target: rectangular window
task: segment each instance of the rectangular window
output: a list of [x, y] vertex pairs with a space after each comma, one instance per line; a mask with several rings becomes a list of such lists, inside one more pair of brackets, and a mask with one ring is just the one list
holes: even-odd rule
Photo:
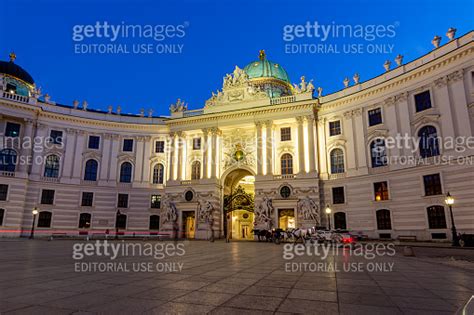
[[41, 200], [41, 204], [44, 204], [51, 205], [54, 203], [54, 199], [55, 191], [53, 190], [47, 189], [43, 189], [42, 191]]
[[374, 191], [375, 201], [378, 201], [389, 200], [389, 196], [388, 185], [386, 181], [382, 181], [384, 182], [378, 182], [374, 183]]
[[381, 108], [375, 108], [377, 109], [369, 110], [368, 113], [369, 126], [372, 126], [377, 125], [382, 123], [382, 115]]
[[438, 174], [429, 174], [431, 175], [427, 175], [423, 176], [424, 186], [425, 192], [425, 196], [440, 195], [442, 194], [442, 189], [440, 175]]
[[50, 133], [50, 140], [49, 138], [50, 143], [57, 144], [61, 144], [63, 139], [63, 132], [61, 131], [55, 130], [51, 130]]
[[341, 133], [341, 124], [339, 120], [335, 121], [329, 122], [329, 135], [332, 136], [340, 135]]
[[118, 194], [118, 200], [117, 207], [122, 208], [128, 208], [128, 199], [129, 195], [127, 194]]
[[344, 187], [334, 187], [332, 188], [333, 200], [333, 204], [344, 204], [345, 202], [345, 198]]
[[291, 141], [291, 127], [285, 127], [280, 129], [281, 141]]
[[428, 109], [432, 107], [430, 95], [430, 92], [428, 91], [424, 91], [424, 92], [417, 94], [414, 96], [415, 100], [415, 104], [416, 112], [419, 112]]
[[100, 143], [100, 137], [98, 136], [89, 136], [88, 148], [91, 149], [99, 149]]
[[93, 204], [93, 192], [83, 192], [82, 195], [82, 199], [81, 206], [87, 207], [91, 207]]
[[156, 141], [155, 144], [155, 153], [164, 153], [165, 143], [164, 141]]
[[161, 195], [152, 195], [151, 198], [151, 208], [160, 208], [161, 206]]
[[8, 189], [8, 185], [4, 184], [0, 184], [0, 201], [6, 201], [7, 199]]
[[8, 137], [19, 137], [21, 125], [16, 123], [7, 122], [5, 130], [5, 136]]
[[193, 150], [200, 150], [201, 148], [201, 138], [193, 138]]
[[126, 152], [133, 152], [133, 139], [124, 139], [123, 142], [123, 150], [121, 151]]

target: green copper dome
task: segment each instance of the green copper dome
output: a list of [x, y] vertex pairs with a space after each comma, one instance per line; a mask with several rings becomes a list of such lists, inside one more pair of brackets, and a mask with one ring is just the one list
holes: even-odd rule
[[266, 59], [265, 52], [262, 50], [259, 57], [260, 60], [254, 61], [245, 66], [244, 70], [248, 75], [250, 79], [263, 78], [272, 78], [281, 80], [290, 83], [290, 81], [287, 73], [282, 66], [276, 63], [270, 61]]

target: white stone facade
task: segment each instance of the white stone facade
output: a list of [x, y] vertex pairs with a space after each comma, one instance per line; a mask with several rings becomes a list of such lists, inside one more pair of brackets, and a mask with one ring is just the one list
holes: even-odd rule
[[[318, 224], [325, 226], [328, 218], [323, 210], [328, 206], [332, 209], [331, 224], [341, 227], [344, 212], [346, 229], [376, 238], [381, 237], [415, 236], [419, 240], [443, 239], [443, 232], [449, 240], [451, 223], [449, 210], [443, 202], [448, 191], [455, 197], [454, 216], [458, 231], [473, 233], [474, 226], [474, 149], [456, 150], [439, 145], [439, 155], [418, 160], [419, 165], [399, 162], [373, 167], [370, 147], [373, 140], [406, 135], [417, 140], [423, 127], [432, 126], [441, 138], [468, 138], [473, 136], [474, 120], [474, 33], [470, 32], [407, 64], [402, 64], [373, 79], [353, 85], [333, 94], [313, 97], [312, 89], [298, 88], [297, 94], [269, 99], [260, 91], [251, 89], [244, 78], [225, 83], [222, 91], [212, 97], [201, 110], [189, 110], [181, 100], [171, 107], [171, 117], [148, 117], [143, 113], [136, 116], [94, 111], [84, 105], [62, 106], [50, 101], [48, 97], [41, 101], [35, 95], [23, 96], [8, 93], [3, 82], [0, 98], [0, 133], [7, 133], [7, 123], [21, 124], [19, 138], [48, 138], [53, 130], [62, 132], [62, 144], [40, 145], [38, 150], [2, 141], [3, 149], [12, 148], [20, 161], [13, 172], [0, 172], [0, 184], [7, 185], [4, 201], [0, 196], [0, 209], [4, 209], [0, 229], [3, 237], [28, 236], [32, 225], [32, 208], [52, 212], [51, 227], [35, 227], [38, 234], [65, 233], [75, 235], [81, 230], [91, 234], [115, 230], [117, 211], [127, 216], [124, 232], [146, 234], [150, 232], [150, 215], [160, 215], [159, 232], [173, 233], [173, 219], [181, 230], [184, 211], [193, 211], [197, 219], [196, 238], [207, 238], [210, 224], [216, 236], [223, 236], [223, 200], [229, 175], [237, 173], [255, 176], [255, 204], [258, 208], [266, 196], [272, 201], [275, 227], [279, 209], [295, 209], [297, 227], [315, 225], [312, 221], [305, 220], [298, 209], [298, 202], [309, 197], [317, 206]], [[421, 156], [415, 142], [409, 147], [393, 147], [386, 150], [387, 159], [403, 157], [409, 161]], [[46, 173], [44, 159], [51, 155], [60, 157], [58, 177]], [[331, 153], [335, 149], [342, 149], [343, 172], [331, 170]], [[427, 195], [424, 176], [438, 174], [441, 188]], [[418, 111], [415, 96], [429, 90], [430, 108]], [[446, 226], [439, 225], [439, 217], [429, 219], [427, 208], [441, 206]], [[97, 162], [96, 180], [86, 180], [86, 164], [90, 159]], [[129, 184], [120, 181], [121, 167], [127, 162], [133, 165]], [[212, 220], [200, 218], [198, 211], [207, 200], [212, 208]], [[286, 153], [292, 156], [292, 171], [282, 175], [281, 165]], [[78, 229], [81, 213], [91, 214], [90, 227]], [[369, 113], [372, 109], [381, 114], [381, 123], [369, 126]], [[54, 190], [53, 204], [41, 203], [44, 189]], [[374, 183], [386, 182], [383, 195], [377, 200]], [[93, 193], [91, 206], [82, 206], [83, 192]], [[162, 197], [161, 208], [151, 207], [152, 194]], [[343, 187], [343, 199], [335, 204], [335, 187]], [[128, 194], [128, 205], [119, 208], [119, 194]], [[163, 165], [163, 181], [157, 173], [154, 182], [154, 169], [157, 164]], [[285, 198], [279, 194], [282, 186], [289, 186], [292, 194]], [[290, 140], [282, 141], [282, 128], [290, 128]], [[98, 148], [90, 148], [91, 135], [99, 137]], [[156, 152], [157, 141], [165, 141], [164, 152]], [[131, 151], [124, 151], [125, 139], [131, 140]], [[193, 198], [188, 202], [184, 196], [187, 191], [193, 191]], [[193, 147], [193, 139], [201, 138], [201, 146]], [[22, 159], [32, 159], [36, 163], [22, 163]], [[237, 69], [233, 77], [242, 75]]]

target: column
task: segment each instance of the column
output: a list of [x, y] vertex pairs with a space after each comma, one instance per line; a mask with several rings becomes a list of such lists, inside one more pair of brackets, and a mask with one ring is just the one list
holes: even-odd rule
[[314, 116], [310, 115], [306, 117], [307, 121], [308, 146], [307, 149], [308, 149], [309, 163], [309, 173], [314, 173], [316, 169], [315, 162], [315, 149], [314, 126]]
[[110, 158], [112, 147], [112, 138], [110, 134], [104, 134], [101, 139], [102, 157], [100, 166], [100, 170], [99, 179], [102, 181], [106, 181], [108, 177], [108, 170], [110, 166], [111, 163]]
[[354, 143], [358, 143], [357, 148], [357, 156], [358, 168], [367, 168], [367, 155], [366, 142], [364, 134], [364, 127], [365, 125], [362, 118], [362, 109], [357, 109], [353, 111], [355, 128], [356, 142]]
[[169, 176], [168, 180], [172, 181], [173, 179], [174, 181], [174, 165], [175, 147], [176, 149], [175, 143], [176, 133], [170, 133], [169, 142], [169, 164], [168, 168]]
[[184, 136], [182, 131], [181, 131], [177, 133], [177, 139], [176, 137], [178, 149], [178, 155], [176, 163], [177, 165], [177, 180], [181, 181], [182, 179], [183, 181], [183, 171], [182, 173], [183, 165], [183, 148], [186, 143], [184, 138], [182, 137]]
[[24, 159], [23, 161], [19, 161], [19, 172], [24, 174], [22, 176], [28, 177], [27, 176], [29, 166], [29, 162], [32, 157], [32, 146], [34, 139], [34, 134], [33, 125], [34, 121], [31, 119], [24, 119], [25, 123], [25, 130], [21, 143], [22, 143], [26, 140], [30, 142], [30, 145], [26, 146], [22, 149], [21, 154], [22, 158]]
[[35, 138], [40, 140], [37, 140], [38, 144], [34, 144], [33, 151], [33, 158], [31, 172], [32, 175], [39, 179], [40, 176], [42, 176], [41, 171], [42, 171], [43, 159], [45, 158], [44, 153], [44, 144], [46, 143], [47, 131], [46, 125], [41, 123], [37, 123], [36, 129], [36, 133]]
[[266, 175], [273, 175], [273, 122], [271, 121], [267, 121], [265, 122], [266, 128]]
[[108, 173], [109, 181], [114, 182], [116, 183], [119, 170], [118, 169], [118, 162], [117, 158], [120, 150], [119, 136], [115, 134], [114, 134], [110, 136], [112, 140], [111, 149], [111, 154], [109, 170]]
[[212, 128], [211, 131], [211, 148], [212, 152], [211, 159], [211, 178], [216, 178], [217, 176], [217, 165], [218, 157], [217, 138], [219, 133], [219, 129], [217, 128]]
[[257, 130], [256, 129], [257, 139], [257, 144], [256, 142], [257, 148], [257, 160], [256, 158], [257, 166], [257, 175], [263, 175], [263, 162], [262, 133], [262, 127], [263, 127], [261, 122], [256, 122], [256, 126]]
[[346, 160], [347, 165], [345, 165], [346, 171], [352, 170], [356, 169], [357, 165], [357, 160], [358, 156], [356, 153], [356, 143], [358, 143], [357, 147], [362, 146], [360, 147], [365, 148], [364, 141], [360, 141], [359, 139], [355, 140], [356, 131], [354, 127], [353, 120], [353, 111], [348, 111], [343, 114], [344, 118], [344, 122], [341, 122], [343, 128], [343, 132], [347, 140], [345, 148]]
[[145, 138], [141, 136], [135, 138], [137, 142], [136, 147], [135, 160], [134, 177], [133, 181], [136, 182], [142, 182], [143, 164], [144, 144]]
[[[410, 122], [409, 105], [413, 105], [413, 109], [415, 105], [411, 103], [413, 102], [408, 103], [409, 98], [407, 93], [402, 93], [399, 97], [397, 101], [398, 117], [399, 118], [398, 123], [400, 127], [400, 137], [411, 137], [411, 127]], [[403, 140], [401, 149], [404, 157], [409, 157], [413, 156], [412, 149], [413, 144], [409, 143], [410, 148], [406, 148], [407, 144]]]
[[145, 138], [144, 136], [144, 146], [143, 163], [142, 182], [150, 182], [150, 161], [152, 146], [152, 139], [150, 136], [146, 136]]
[[305, 165], [304, 160], [305, 162], [304, 145], [304, 133], [303, 126], [304, 118], [300, 116], [295, 118], [297, 119], [296, 120], [298, 125], [297, 129], [298, 131], [298, 169], [300, 174], [304, 173], [305, 171]]
[[202, 178], [207, 179], [209, 178], [208, 169], [209, 169], [208, 166], [209, 159], [208, 158], [209, 149], [208, 138], [208, 129], [202, 129], [203, 135], [202, 151], [202, 155], [203, 171]]
[[[444, 120], [442, 126], [442, 133], [443, 137], [455, 137], [455, 125], [459, 126], [454, 118], [454, 112], [457, 108], [453, 102], [451, 102], [447, 84], [448, 82], [447, 77], [442, 77], [434, 82], [435, 89], [433, 95], [431, 95], [433, 105], [439, 108], [439, 111]], [[463, 90], [460, 97], [465, 98]], [[465, 118], [469, 119], [469, 115]], [[469, 121], [467, 125], [470, 125]]]
[[61, 178], [68, 179], [72, 178], [72, 171], [73, 163], [75, 148], [76, 134], [76, 130], [69, 128], [66, 131], [65, 152], [62, 163], [63, 163], [62, 171], [62, 175]]
[[[455, 121], [453, 123], [456, 127], [457, 132], [457, 136], [467, 136], [472, 135], [468, 106], [465, 95], [466, 95], [465, 90], [463, 76], [463, 70], [458, 70], [448, 75], [448, 79], [450, 84], [449, 89], [450, 93], [450, 97], [452, 101], [452, 108], [454, 108], [455, 117]], [[450, 124], [451, 122], [447, 123]]]
[[318, 131], [317, 133], [318, 137], [319, 153], [318, 160], [319, 158], [319, 165], [320, 169], [318, 170], [320, 174], [328, 174], [327, 159], [326, 134], [326, 130], [325, 130], [327, 123], [327, 122], [326, 118], [319, 118], [318, 121], [317, 127]]
[[77, 182], [81, 180], [82, 178], [82, 173], [81, 175], [83, 160], [83, 154], [85, 142], [85, 132], [82, 130], [78, 130], [77, 133], [76, 138], [76, 142], [74, 158], [73, 169], [73, 173], [72, 178]]

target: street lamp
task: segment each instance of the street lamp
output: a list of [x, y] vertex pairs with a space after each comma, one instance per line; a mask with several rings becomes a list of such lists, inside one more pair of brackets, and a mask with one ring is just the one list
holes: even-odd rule
[[449, 191], [446, 196], [445, 203], [449, 206], [451, 222], [452, 226], [451, 225], [452, 235], [452, 246], [459, 246], [459, 240], [458, 238], [456, 229], [453, 215], [452, 206], [454, 203], [454, 198], [450, 195]]
[[33, 220], [31, 230], [29, 239], [33, 239], [34, 237], [34, 228], [35, 226], [36, 216], [38, 213], [38, 208], [36, 207], [34, 207], [32, 211], [33, 216]]
[[330, 207], [328, 206], [330, 205], [327, 205], [325, 211], [327, 215], [328, 225], [328, 230], [331, 230], [331, 226], [330, 215], [332, 211]]
[[121, 214], [120, 210], [117, 210], [116, 215], [116, 228], [115, 239], [118, 240], [119, 224], [118, 226], [119, 220], [119, 218]]

